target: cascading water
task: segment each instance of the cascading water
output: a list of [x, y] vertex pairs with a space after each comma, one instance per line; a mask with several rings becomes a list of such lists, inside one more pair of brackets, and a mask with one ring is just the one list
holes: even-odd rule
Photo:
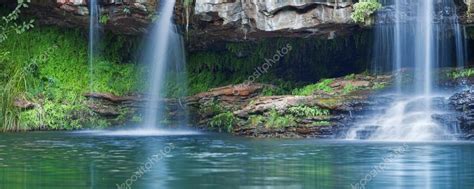
[[[151, 31], [149, 38], [144, 61], [152, 66], [151, 67], [148, 83], [149, 81], [149, 90], [147, 95], [149, 102], [146, 107], [144, 117], [143, 129], [155, 129], [164, 120], [165, 106], [163, 99], [166, 92], [164, 89], [164, 85], [170, 77], [167, 70], [171, 65], [175, 65], [176, 81], [179, 86], [185, 86], [185, 80], [186, 76], [184, 66], [185, 68], [184, 49], [182, 38], [178, 33], [175, 25], [173, 24], [172, 19], [175, 2], [174, 0], [168, 0], [162, 2], [159, 20], [155, 23]], [[185, 90], [180, 90], [179, 96], [185, 96]], [[181, 107], [185, 107], [181, 101], [177, 100]], [[186, 117], [178, 120], [186, 122]]]
[[90, 0], [89, 3], [89, 40], [88, 53], [89, 73], [89, 77], [90, 81], [89, 82], [90, 92], [94, 92], [94, 70], [93, 65], [95, 57], [96, 59], [97, 53], [97, 44], [99, 32], [99, 5], [96, 0]]
[[[442, 97], [437, 94], [436, 84], [437, 80], [433, 72], [435, 68], [449, 65], [455, 57], [459, 66], [464, 60], [462, 46], [462, 35], [456, 14], [455, 3], [451, 0], [430, 1], [426, 0], [387, 0], [382, 2], [386, 7], [379, 12], [375, 28], [375, 51], [374, 61], [377, 72], [393, 71], [395, 92], [391, 95], [394, 101], [384, 112], [376, 115], [371, 119], [358, 122], [356, 126], [349, 130], [345, 135], [347, 139], [394, 140], [415, 141], [453, 139], [458, 129], [452, 125], [448, 126], [440, 124], [432, 118], [434, 114], [440, 114], [442, 110], [435, 108], [433, 102]], [[404, 70], [404, 68], [414, 69], [411, 73]]]

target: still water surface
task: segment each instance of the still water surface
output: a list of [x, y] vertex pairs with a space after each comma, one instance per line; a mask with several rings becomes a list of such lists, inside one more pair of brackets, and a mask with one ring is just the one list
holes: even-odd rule
[[[100, 189], [117, 188], [117, 184], [121, 184], [135, 175], [132, 188], [142, 189], [171, 188], [296, 188], [350, 188], [357, 183], [366, 183], [365, 188], [461, 188], [474, 189], [474, 143], [470, 142], [400, 143], [367, 142], [355, 141], [306, 139], [302, 140], [262, 139], [241, 138], [217, 134], [187, 134], [168, 136], [144, 136], [108, 135], [104, 133], [86, 132], [38, 132], [36, 133], [0, 134], [0, 189]], [[156, 154], [161, 154], [159, 160], [141, 176], [134, 174], [140, 167], [151, 161]], [[172, 145], [173, 149], [163, 152]]]

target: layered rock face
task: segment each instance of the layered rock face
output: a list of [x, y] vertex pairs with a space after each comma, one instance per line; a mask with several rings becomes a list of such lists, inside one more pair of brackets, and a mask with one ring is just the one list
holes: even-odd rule
[[[314, 35], [330, 38], [350, 32], [357, 28], [350, 18], [352, 10], [352, 0], [346, 0], [298, 0], [287, 1], [253, 0], [195, 0], [190, 4], [183, 4], [182, 0], [178, 0], [175, 9], [175, 19], [177, 24], [187, 31], [190, 39], [199, 47], [203, 41], [211, 43], [215, 41], [238, 41], [268, 37], [276, 37], [280, 36], [291, 37], [306, 37]], [[149, 25], [156, 16], [156, 7], [160, 0], [98, 0], [100, 7], [100, 20], [105, 29], [119, 34], [138, 35], [146, 32]], [[41, 24], [56, 25], [68, 27], [79, 27], [87, 28], [88, 20], [88, 2], [84, 0], [33, 0], [31, 8], [27, 12], [37, 17], [37, 22]]]
[[251, 0], [239, 1], [217, 0], [196, 0], [194, 10], [197, 17], [200, 21], [215, 22], [219, 22], [223, 25], [235, 25], [240, 26], [243, 32], [265, 31], [267, 32], [283, 30], [293, 30], [308, 29], [308, 31], [318, 32], [318, 30], [310, 30], [309, 29], [325, 24], [346, 24], [351, 23], [350, 17], [352, 10], [352, 3], [345, 1], [338, 3], [334, 3], [334, 1], [322, 0], [283, 1], [265, 1]]
[[356, 25], [352, 21], [350, 17], [352, 10], [352, 4], [351, 0], [340, 0], [335, 2], [328, 0], [275, 1], [245, 0], [239, 1], [219, 0], [196, 0], [194, 8], [194, 15], [191, 24], [195, 30], [193, 33], [194, 37], [193, 44], [204, 45], [203, 38], [208, 42], [224, 39], [228, 41], [252, 40], [262, 37], [276, 37], [280, 36], [293, 37], [304, 37], [315, 36], [327, 38], [333, 38], [337, 35], [343, 35], [354, 31]]
[[[145, 33], [152, 19], [155, 9], [158, 0], [97, 0], [100, 6], [100, 22], [104, 29], [117, 34], [132, 35], [136, 35]], [[32, 0], [30, 8], [24, 10], [24, 12], [35, 17], [36, 23], [43, 25], [56, 25], [61, 27], [74, 28], [80, 27], [78, 28], [88, 29], [89, 15], [88, 1], [84, 0]]]
[[[265, 37], [308, 37], [312, 36], [330, 39], [339, 36], [355, 32], [360, 28], [351, 20], [350, 16], [353, 11], [353, 0], [291, 0], [285, 1], [263, 0], [196, 0], [186, 1], [178, 0], [175, 9], [175, 21], [187, 34], [188, 43], [192, 49], [199, 49], [220, 41], [236, 41], [255, 40]], [[98, 0], [100, 7], [100, 20], [104, 29], [118, 34], [135, 35], [146, 33], [149, 26], [156, 16], [156, 10], [159, 0]], [[33, 0], [31, 8], [25, 11], [39, 18], [36, 21], [41, 24], [54, 25], [65, 27], [81, 27], [86, 29], [88, 24], [88, 0]], [[457, 10], [461, 14], [460, 18], [463, 23], [472, 23], [473, 0], [456, 0]], [[11, 0], [2, 0], [9, 2], [16, 2]]]

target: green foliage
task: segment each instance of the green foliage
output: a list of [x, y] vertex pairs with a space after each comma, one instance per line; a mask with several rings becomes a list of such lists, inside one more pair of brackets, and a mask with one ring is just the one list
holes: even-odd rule
[[308, 96], [312, 95], [315, 91], [322, 91], [326, 93], [331, 93], [334, 91], [333, 88], [330, 87], [330, 84], [335, 80], [331, 79], [324, 79], [318, 83], [305, 86], [305, 87], [298, 89], [294, 89], [292, 93], [293, 95]]
[[102, 121], [95, 116], [85, 105], [79, 102], [70, 102], [66, 103], [50, 101], [51, 100], [47, 99], [34, 109], [26, 111], [20, 113], [20, 122], [23, 127], [30, 129], [41, 129], [46, 128], [55, 130], [72, 129], [79, 129], [84, 127], [82, 126], [87, 126], [90, 128], [103, 128], [110, 125], [110, 123]]
[[99, 23], [104, 24], [104, 25], [107, 24], [110, 19], [109, 15], [105, 14], [101, 15], [99, 19]]
[[302, 106], [295, 106], [288, 109], [288, 112], [296, 117], [303, 118], [321, 116], [326, 116], [330, 115], [330, 114], [329, 110], [323, 109], [318, 108], [320, 107], [312, 107], [304, 106], [300, 105]]
[[360, 0], [360, 2], [353, 4], [354, 10], [351, 16], [352, 20], [353, 20], [357, 23], [366, 23], [366, 20], [376, 11], [382, 7], [382, 5], [377, 1], [379, 0]]
[[204, 114], [211, 115], [216, 115], [224, 112], [224, 108], [217, 102], [215, 101], [211, 101], [202, 105], [199, 111]]
[[0, 43], [6, 40], [11, 33], [21, 34], [30, 29], [34, 27], [33, 22], [34, 24], [34, 20], [24, 21], [23, 22], [19, 24], [16, 22], [19, 18], [21, 11], [22, 8], [26, 8], [28, 7], [27, 3], [20, 0], [17, 6], [12, 12], [5, 16], [2, 16], [0, 22]]
[[[87, 62], [87, 41], [84, 34], [77, 30], [62, 30], [54, 28], [37, 28], [20, 35], [13, 35], [0, 46], [0, 52], [10, 52], [0, 54], [0, 86], [4, 86], [2, 91], [2, 104], [3, 108], [0, 113], [3, 120], [11, 120], [1, 123], [0, 127], [4, 130], [36, 129], [40, 127], [48, 129], [76, 129], [86, 127], [103, 127], [110, 124], [99, 117], [86, 107], [86, 100], [82, 95], [90, 90], [89, 76], [89, 66]], [[92, 88], [99, 92], [107, 92], [117, 95], [122, 95], [142, 90], [142, 86], [137, 78], [141, 76], [143, 70], [134, 64], [120, 64], [97, 56], [93, 70], [94, 80]], [[13, 97], [20, 97], [36, 104], [34, 110], [21, 111], [13, 107]], [[17, 73], [7, 77], [2, 76], [10, 73]]]
[[382, 89], [386, 87], [386, 83], [378, 82], [376, 82], [372, 88], [374, 90], [378, 90]]
[[251, 128], [255, 128], [259, 126], [265, 122], [265, 118], [261, 115], [251, 115], [248, 120], [248, 126], [253, 127]]
[[237, 122], [237, 119], [232, 112], [223, 112], [225, 113], [221, 113], [213, 117], [209, 123], [211, 127], [218, 128], [220, 129], [218, 130], [224, 129], [228, 132], [232, 132], [232, 130], [234, 126]]
[[[290, 94], [295, 87], [305, 83], [314, 83], [324, 78], [336, 77], [366, 70], [369, 61], [366, 55], [370, 49], [372, 42], [371, 33], [363, 31], [347, 37], [336, 38], [332, 40], [328, 40], [317, 38], [298, 39], [294, 38], [269, 38], [260, 40], [256, 43], [251, 42], [237, 43], [215, 44], [209, 49], [197, 50], [189, 53], [187, 59], [187, 64], [189, 88], [189, 94], [194, 94], [205, 91], [215, 87], [233, 84], [239, 84], [253, 76], [257, 75], [259, 76], [254, 82], [272, 84], [280, 88], [281, 91], [266, 90], [266, 95]], [[261, 67], [267, 60], [272, 58], [276, 52], [286, 45], [290, 43], [294, 50], [288, 53], [264, 73], [255, 73], [257, 68]], [[354, 64], [347, 64], [347, 62], [354, 62]]]
[[356, 87], [350, 83], [347, 83], [344, 87], [342, 93], [344, 94], [348, 94], [354, 91], [358, 90], [358, 87]]
[[459, 69], [451, 72], [447, 74], [449, 78], [454, 79], [464, 78], [468, 78], [474, 76], [474, 69], [472, 68], [468, 68], [470, 69]]
[[318, 121], [316, 122], [315, 122], [311, 125], [315, 127], [325, 126], [329, 126], [332, 124], [328, 121]]
[[291, 115], [286, 115], [282, 116], [277, 110], [273, 109], [269, 112], [268, 113], [268, 118], [266, 124], [265, 122], [265, 127], [270, 128], [278, 128], [291, 127], [296, 126], [296, 119]]
[[35, 65], [33, 63], [25, 66], [19, 66], [13, 69], [12, 75], [6, 83], [3, 88], [0, 95], [0, 127], [3, 132], [9, 130], [16, 131], [23, 130], [19, 122], [19, 114], [21, 111], [20, 109], [14, 106], [15, 100], [23, 100], [27, 98], [24, 93], [28, 90], [30, 77], [29, 77], [35, 69], [34, 70]]

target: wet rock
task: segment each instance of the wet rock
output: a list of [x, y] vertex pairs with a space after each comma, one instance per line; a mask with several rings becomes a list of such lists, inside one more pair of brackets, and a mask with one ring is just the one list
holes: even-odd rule
[[450, 103], [455, 109], [459, 114], [458, 117], [459, 122], [460, 120], [460, 127], [463, 132], [467, 135], [474, 134], [474, 92], [470, 90], [466, 90], [468, 91], [463, 91], [455, 94], [449, 98]]
[[119, 116], [120, 114], [116, 109], [116, 107], [109, 105], [102, 104], [98, 103], [92, 103], [94, 104], [89, 104], [88, 107], [96, 113], [100, 115], [101, 116], [107, 117], [111, 117], [113, 118]]
[[[322, 138], [333, 137], [344, 127], [360, 116], [370, 105], [385, 103], [389, 103], [385, 97], [378, 100], [368, 99], [374, 90], [374, 86], [387, 84], [392, 78], [388, 76], [351, 75], [346, 77], [332, 79], [328, 87], [331, 87], [333, 92], [329, 93], [322, 93], [315, 91], [313, 95], [307, 96], [281, 95], [283, 96], [264, 96], [260, 93], [264, 87], [272, 87], [272, 86], [261, 84], [255, 84], [250, 86], [240, 85], [233, 85], [217, 88], [188, 98], [188, 105], [194, 107], [197, 121], [200, 125], [197, 127], [211, 129], [209, 125], [216, 116], [224, 112], [228, 115], [230, 113], [235, 121], [233, 124], [233, 134], [241, 136], [247, 136], [263, 138], [273, 137], [284, 138], [302, 138], [311, 137]], [[312, 111], [319, 112], [319, 115], [309, 114], [303, 112], [305, 111]], [[301, 111], [299, 115], [289, 110], [294, 107], [293, 111]]]

